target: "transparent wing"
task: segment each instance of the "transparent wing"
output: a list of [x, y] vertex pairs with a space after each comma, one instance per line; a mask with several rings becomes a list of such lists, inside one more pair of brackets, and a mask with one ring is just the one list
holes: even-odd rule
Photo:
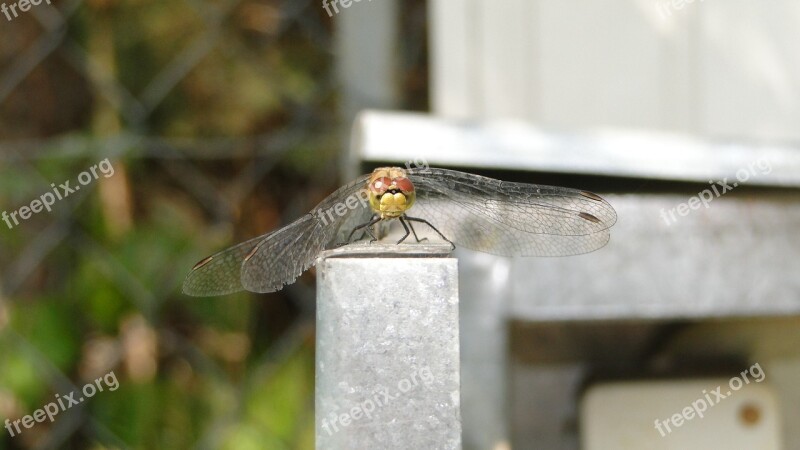
[[245, 289], [255, 292], [273, 292], [292, 282], [304, 271], [313, 265], [320, 251], [333, 247], [336, 243], [345, 241], [352, 229], [370, 219], [371, 211], [364, 191], [369, 175], [364, 175], [334, 192], [307, 214], [283, 228], [249, 240], [204, 259], [195, 266], [184, 281], [183, 292], [195, 296], [223, 295]]
[[456, 244], [475, 250], [506, 256], [564, 256], [590, 252], [603, 246], [609, 241], [609, 229], [616, 221], [616, 213], [610, 204], [594, 193], [568, 188], [501, 181], [472, 174], [444, 169], [409, 169], [408, 174], [417, 191], [417, 201], [408, 213], [409, 216], [422, 218], [428, 221]]

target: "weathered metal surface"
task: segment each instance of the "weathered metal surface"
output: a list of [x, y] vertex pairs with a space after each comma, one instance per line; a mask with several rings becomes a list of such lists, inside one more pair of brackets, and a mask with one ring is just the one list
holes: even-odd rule
[[[322, 254], [317, 264], [318, 293], [317, 301], [316, 448], [321, 449], [428, 448], [461, 449], [458, 274], [456, 259], [448, 257], [449, 244], [420, 244], [400, 245], [375, 243], [344, 247]], [[418, 257], [425, 254], [424, 248], [434, 257]]]

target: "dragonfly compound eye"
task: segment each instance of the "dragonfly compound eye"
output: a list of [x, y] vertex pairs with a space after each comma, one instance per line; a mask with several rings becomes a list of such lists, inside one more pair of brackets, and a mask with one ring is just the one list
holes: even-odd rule
[[393, 184], [405, 194], [407, 194], [414, 191], [414, 187], [412, 182], [408, 178], [402, 177], [398, 177], [393, 180]]
[[371, 192], [379, 196], [383, 194], [388, 190], [392, 183], [388, 177], [381, 177], [376, 179], [370, 184], [369, 188]]

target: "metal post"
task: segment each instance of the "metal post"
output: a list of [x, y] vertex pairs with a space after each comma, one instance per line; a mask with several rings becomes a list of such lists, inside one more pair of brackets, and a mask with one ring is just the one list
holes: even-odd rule
[[461, 449], [459, 333], [457, 260], [449, 256], [450, 246], [446, 244], [376, 245], [351, 245], [323, 253], [317, 263], [316, 443], [316, 449], [385, 449], [416, 448]]

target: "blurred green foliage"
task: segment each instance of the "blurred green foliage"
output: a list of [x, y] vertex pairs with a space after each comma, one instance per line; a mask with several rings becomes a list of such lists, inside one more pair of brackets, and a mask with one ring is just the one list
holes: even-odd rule
[[[2, 428], [0, 448], [307, 449], [314, 447], [314, 393], [313, 274], [305, 274], [293, 287], [272, 295], [237, 294], [211, 299], [188, 298], [179, 292], [183, 277], [199, 258], [274, 228], [304, 212], [337, 187], [337, 166], [344, 128], [336, 115], [338, 96], [333, 70], [332, 23], [318, 2], [257, 0], [199, 2], [191, 0], [90, 0], [76, 3], [55, 1], [0, 27], [0, 212], [17, 210], [64, 181], [75, 183], [78, 174], [107, 157], [112, 161], [116, 174], [96, 181], [10, 230], [0, 221], [0, 421], [18, 419], [110, 372], [119, 379], [119, 389], [102, 392], [13, 438]], [[425, 52], [402, 50], [401, 59], [415, 69], [399, 77], [410, 108], [424, 108]], [[424, 17], [413, 14], [401, 19], [418, 25], [412, 42], [424, 49]], [[415, 12], [424, 11], [424, 2], [414, 0]], [[62, 39], [59, 22], [66, 23]]]
[[[0, 103], [0, 143], [5, 143], [0, 161], [0, 210], [11, 212], [51, 190], [49, 183], [75, 182], [78, 173], [108, 156], [116, 168], [114, 177], [104, 178], [11, 229], [0, 223], [0, 265], [3, 284], [0, 299], [0, 421], [19, 418], [113, 370], [120, 382], [118, 390], [103, 392], [14, 438], [3, 429], [0, 448], [181, 448], [280, 449], [313, 448], [314, 334], [308, 323], [314, 319], [286, 294], [259, 296], [243, 293], [212, 299], [187, 298], [179, 293], [182, 278], [199, 258], [279, 224], [286, 205], [310, 206], [337, 183], [334, 168], [341, 139], [336, 118], [330, 49], [319, 44], [331, 41], [331, 25], [318, 8], [270, 0], [215, 3], [91, 0], [67, 12], [67, 41], [37, 64]], [[260, 158], [273, 158], [275, 166], [242, 198], [231, 198], [229, 223], [209, 209], [219, 198], [200, 198], [178, 179], [181, 173], [135, 139], [136, 135], [193, 140], [231, 138], [233, 158], [192, 161], [188, 154], [179, 162], [227, 199], [230, 182]], [[0, 78], [28, 56], [24, 50], [46, 33], [30, 15], [0, 29]], [[288, 130], [299, 113], [305, 114], [304, 134], [284, 152], [260, 157], [250, 147], [254, 138]], [[103, 146], [106, 138], [127, 134], [135, 138], [120, 153]], [[107, 77], [127, 96], [109, 97], [109, 81]], [[77, 144], [84, 156], [63, 153]], [[31, 147], [25, 140], [54, 137]], [[87, 59], [75, 59], [75, 48], [83, 48]], [[29, 158], [26, 148], [46, 156]]]

